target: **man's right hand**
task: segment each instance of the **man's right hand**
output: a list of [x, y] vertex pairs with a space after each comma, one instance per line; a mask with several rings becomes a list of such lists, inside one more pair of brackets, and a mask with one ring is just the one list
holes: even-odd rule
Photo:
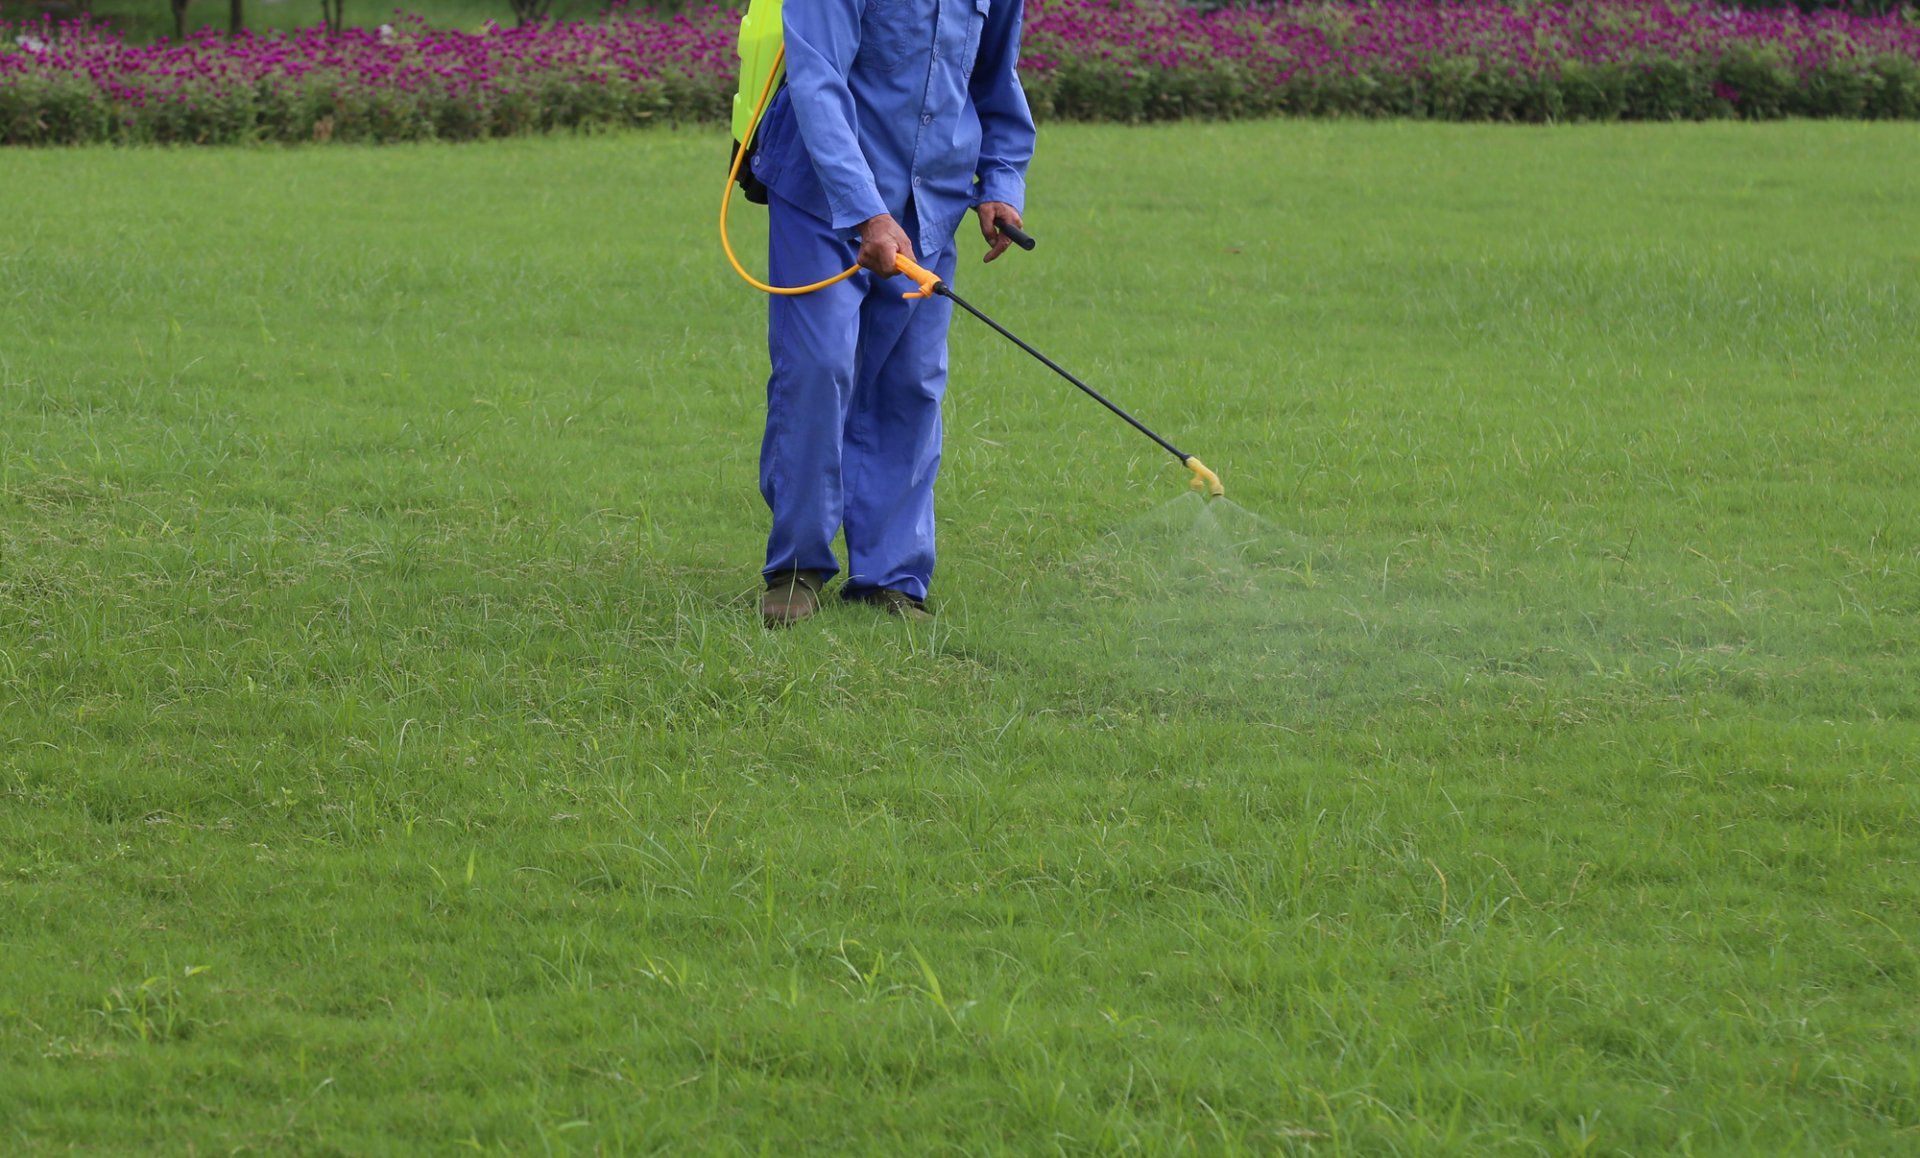
[[895, 259], [900, 253], [912, 258], [914, 251], [909, 237], [890, 214], [881, 214], [866, 221], [859, 226], [861, 242], [857, 257], [859, 266], [882, 276], [891, 276], [898, 272]]

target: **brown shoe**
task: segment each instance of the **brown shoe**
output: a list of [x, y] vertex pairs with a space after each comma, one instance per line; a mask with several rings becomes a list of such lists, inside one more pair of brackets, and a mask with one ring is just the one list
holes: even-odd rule
[[826, 578], [823, 573], [811, 571], [794, 571], [769, 577], [760, 604], [763, 621], [768, 628], [778, 628], [791, 626], [816, 614], [821, 606], [820, 594]]
[[894, 589], [865, 589], [846, 595], [851, 600], [875, 606], [889, 614], [912, 622], [930, 622], [935, 616], [923, 600], [917, 599], [902, 591]]

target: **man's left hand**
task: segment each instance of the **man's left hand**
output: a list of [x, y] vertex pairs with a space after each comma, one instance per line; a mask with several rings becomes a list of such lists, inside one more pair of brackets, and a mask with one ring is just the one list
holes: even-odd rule
[[1002, 222], [1017, 228], [1022, 225], [1021, 213], [1010, 204], [997, 201], [987, 201], [979, 204], [976, 211], [984, 238], [992, 245], [989, 251], [983, 258], [984, 262], [993, 262], [1012, 244], [1011, 239], [1001, 232], [1000, 226]]

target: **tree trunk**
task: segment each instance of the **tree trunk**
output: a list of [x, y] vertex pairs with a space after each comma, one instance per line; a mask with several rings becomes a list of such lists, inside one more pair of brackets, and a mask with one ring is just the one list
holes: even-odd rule
[[238, 36], [244, 31], [245, 21], [244, 0], [229, 0], [229, 33], [233, 36]]
[[190, 0], [169, 0], [174, 26], [174, 36], [176, 41], [184, 40], [186, 36], [186, 18], [187, 10]]

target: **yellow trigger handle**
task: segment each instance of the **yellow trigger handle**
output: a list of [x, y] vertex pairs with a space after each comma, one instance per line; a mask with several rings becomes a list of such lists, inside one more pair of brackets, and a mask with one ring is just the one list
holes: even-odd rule
[[907, 299], [916, 299], [929, 297], [938, 292], [942, 286], [942, 281], [937, 275], [921, 266], [905, 253], [896, 254], [895, 263], [897, 271], [916, 283], [919, 287], [917, 291], [905, 293], [903, 297]]

